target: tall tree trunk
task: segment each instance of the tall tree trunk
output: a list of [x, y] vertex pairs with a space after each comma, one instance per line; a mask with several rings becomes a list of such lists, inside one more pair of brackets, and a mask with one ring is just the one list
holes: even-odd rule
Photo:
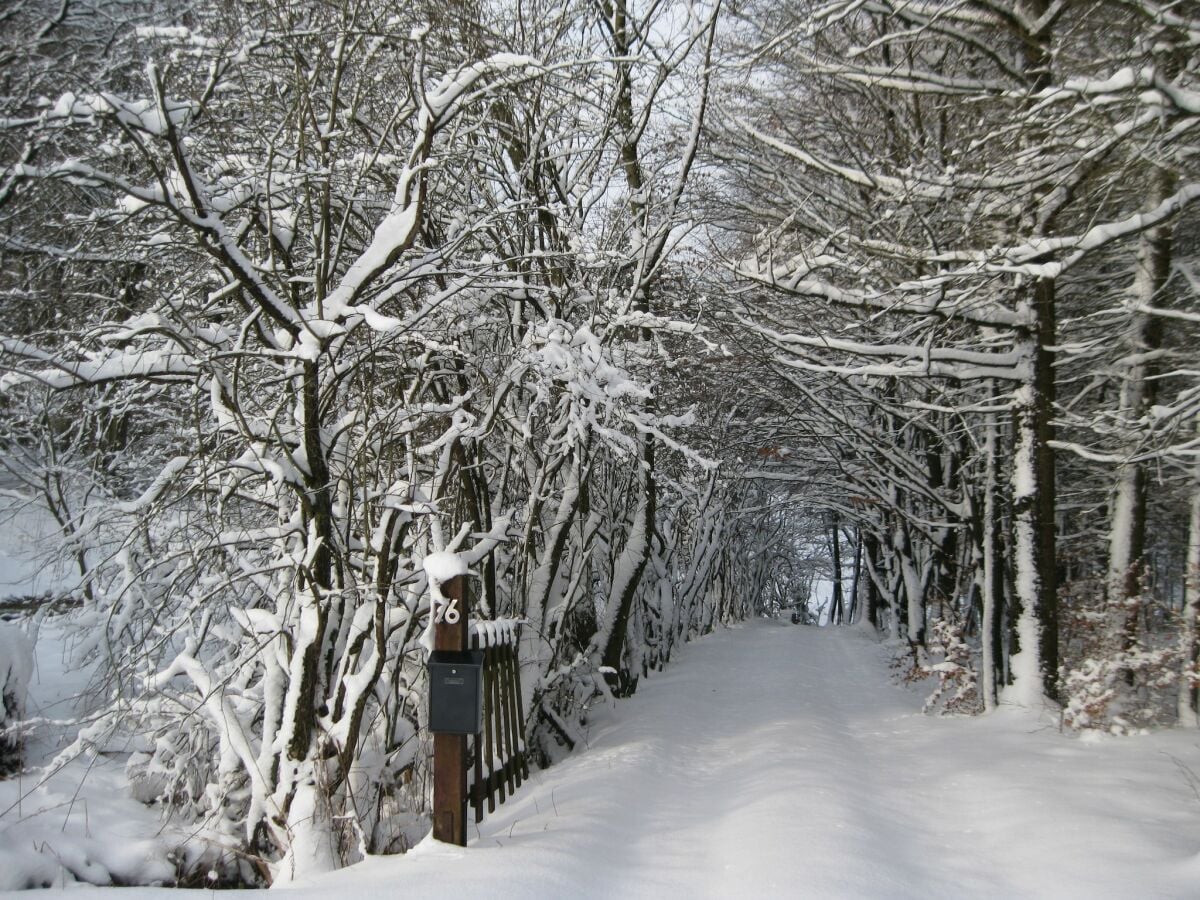
[[1057, 700], [1058, 624], [1056, 549], [1056, 496], [1053, 412], [1055, 392], [1052, 349], [1055, 341], [1055, 285], [1052, 279], [1040, 278], [1026, 291], [1017, 308], [1027, 325], [1018, 332], [1018, 347], [1032, 369], [1031, 378], [1017, 389], [1013, 410], [1014, 446], [1012, 465], [1012, 487], [1014, 550], [1017, 650], [1009, 661], [1012, 674], [1011, 700], [1023, 706], [1039, 705], [1042, 695]]
[[[1180, 625], [1181, 633], [1181, 674], [1178, 689], [1178, 721], [1181, 726], [1192, 728], [1200, 727], [1200, 715], [1198, 711], [1198, 692], [1194, 681], [1197, 661], [1200, 656], [1200, 636], [1197, 631], [1200, 611], [1200, 462], [1193, 465], [1193, 472], [1187, 548], [1184, 599]], [[1200, 418], [1197, 422], [1197, 433], [1200, 434]]]
[[[613, 671], [608, 677], [618, 695], [631, 694], [637, 682], [623, 664], [623, 648], [634, 600], [652, 548], [651, 535], [656, 514], [657, 494], [655, 476], [655, 438], [649, 433], [640, 436], [640, 496], [634, 525], [622, 554], [609, 603], [614, 606], [610, 630], [604, 637], [602, 665]], [[635, 231], [640, 235], [639, 242], [644, 248], [647, 235], [648, 213], [635, 118], [630, 53], [632, 45], [627, 0], [613, 0], [612, 4], [605, 3], [603, 7], [611, 22], [611, 39], [617, 62], [617, 95], [614, 113], [620, 141], [619, 156], [629, 194], [629, 205]], [[651, 310], [650, 283], [644, 280], [635, 286], [634, 310], [647, 313]], [[641, 340], [648, 344], [652, 337], [650, 330], [643, 328], [638, 331]]]
[[854, 552], [852, 568], [852, 575], [846, 619], [848, 624], [853, 624], [856, 619], [861, 619], [860, 589], [861, 579], [863, 547], [863, 538], [861, 526], [854, 526]]
[[[1056, 341], [1056, 285], [1053, 278], [1037, 276], [1031, 285], [1017, 285], [1016, 313], [1023, 324], [1016, 329], [1015, 348], [1030, 368], [1029, 379], [1016, 390], [1013, 412], [1014, 445], [1012, 471], [1014, 598], [1017, 607], [1014, 637], [1019, 648], [1009, 659], [1012, 701], [1029, 707], [1040, 703], [1042, 696], [1057, 700], [1058, 630], [1056, 521], [1056, 483], [1053, 416], [1056, 397], [1053, 351]], [[1031, 106], [1039, 93], [1051, 85], [1054, 58], [1049, 0], [1018, 0], [1017, 15], [1008, 20], [1020, 39], [1023, 53], [1022, 66]], [[1023, 225], [1042, 238], [1052, 233], [1054, 213], [1043, 218], [1034, 199], [1023, 213]], [[1042, 23], [1036, 32], [1027, 30], [1029, 23]], [[1042, 135], [1030, 134], [1031, 145], [1036, 145]]]
[[[1121, 424], [1132, 432], [1155, 400], [1155, 357], [1162, 344], [1162, 327], [1160, 318], [1144, 312], [1145, 308], [1153, 306], [1169, 275], [1171, 255], [1171, 226], [1163, 224], [1145, 231], [1140, 236], [1133, 286], [1127, 296], [1131, 308], [1119, 413]], [[1139, 598], [1141, 592], [1147, 504], [1145, 463], [1130, 459], [1119, 470], [1111, 504], [1108, 563], [1106, 586], [1113, 646], [1125, 651], [1131, 650], [1137, 642]], [[1154, 173], [1154, 187], [1149, 200], [1151, 208], [1159, 204], [1170, 194], [1174, 179], [1161, 170]], [[1130, 456], [1137, 452], [1136, 443], [1129, 446]], [[1132, 672], [1126, 672], [1126, 680], [1132, 683]]]
[[[635, 598], [649, 558], [656, 497], [653, 484], [653, 475], [649, 465], [644, 464], [639, 474], [640, 498], [625, 546], [618, 559], [598, 644], [602, 650], [600, 662], [608, 671], [606, 676], [616, 696], [629, 696], [636, 687], [637, 676], [624, 662], [624, 649]], [[653, 444], [643, 444], [643, 451], [650, 451], [652, 464]]]
[[839, 515], [834, 511], [830, 516], [830, 539], [832, 578], [832, 591], [829, 624], [836, 625], [842, 623], [844, 608], [843, 586]]
[[982, 692], [985, 711], [992, 711], [997, 704], [1001, 646], [1000, 639], [1000, 607], [1003, 599], [998, 540], [999, 509], [996, 501], [997, 483], [997, 440], [995, 416], [988, 413], [984, 448], [985, 458], [985, 476], [982, 533], [982, 605], [981, 642]]
[[902, 574], [907, 613], [906, 620], [906, 637], [912, 645], [924, 647], [926, 638], [926, 612], [925, 581], [914, 557], [915, 551], [908, 527], [902, 520], [898, 520], [893, 546], [896, 552], [896, 562]]
[[878, 541], [873, 532], [867, 532], [863, 537], [863, 546], [864, 554], [863, 559], [867, 581], [867, 618], [876, 629], [882, 629], [883, 595], [878, 586], [879, 549]]

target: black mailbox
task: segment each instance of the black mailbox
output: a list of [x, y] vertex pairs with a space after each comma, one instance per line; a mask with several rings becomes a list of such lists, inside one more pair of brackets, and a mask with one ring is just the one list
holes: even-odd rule
[[431, 733], [473, 735], [481, 733], [483, 725], [483, 699], [482, 680], [484, 653], [479, 650], [466, 651], [433, 651], [428, 659], [429, 689], [429, 729]]

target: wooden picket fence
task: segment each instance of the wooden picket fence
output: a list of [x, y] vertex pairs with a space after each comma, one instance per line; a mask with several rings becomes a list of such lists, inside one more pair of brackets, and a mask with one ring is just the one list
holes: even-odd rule
[[483, 691], [484, 731], [471, 740], [473, 778], [468, 789], [468, 801], [474, 810], [476, 824], [483, 820], [485, 803], [488, 813], [494, 813], [497, 803], [503, 803], [529, 776], [524, 734], [524, 720], [518, 652], [520, 622], [515, 620], [478, 620], [471, 623], [470, 648], [484, 650]]

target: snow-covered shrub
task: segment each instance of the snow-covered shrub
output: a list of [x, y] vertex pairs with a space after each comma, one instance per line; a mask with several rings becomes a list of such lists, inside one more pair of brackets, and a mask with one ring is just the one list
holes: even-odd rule
[[978, 676], [973, 661], [973, 651], [963, 638], [962, 624], [950, 618], [940, 618], [932, 624], [931, 633], [932, 639], [927, 651], [933, 656], [941, 656], [939, 661], [927, 660], [921, 667], [922, 673], [937, 678], [937, 687], [924, 703], [923, 711], [927, 713], [936, 712], [940, 714], [976, 714], [982, 710], [982, 700], [978, 687]]
[[33, 670], [33, 649], [26, 634], [16, 626], [0, 621], [0, 778], [20, 769], [22, 764], [22, 741], [18, 730], [20, 721], [24, 716], [29, 681]]
[[[1176, 684], [1179, 677], [1179, 653], [1177, 647], [1170, 646], [1154, 649], [1135, 648], [1110, 653], [1102, 657], [1087, 658], [1061, 673], [1064, 704], [1062, 716], [1064, 725], [1074, 729], [1100, 729], [1116, 734], [1126, 734], [1156, 723], [1156, 708], [1147, 695], [1151, 692], [1169, 688]], [[1130, 690], [1130, 682], [1137, 682], [1137, 690]]]
[[530, 721], [528, 745], [533, 763], [541, 767], [546, 767], [558, 761], [584, 742], [587, 710], [590, 704], [603, 691], [603, 680], [594, 673], [581, 653], [571, 662], [548, 673], [533, 692], [533, 713]]
[[1091, 729], [1123, 734], [1172, 721], [1176, 711], [1176, 690], [1182, 667], [1182, 648], [1169, 628], [1161, 631], [1139, 630], [1133, 635], [1128, 623], [1140, 620], [1153, 598], [1141, 595], [1110, 598], [1102, 582], [1095, 578], [1067, 585], [1064, 624], [1066, 650], [1060, 672], [1063, 726], [1078, 730]]

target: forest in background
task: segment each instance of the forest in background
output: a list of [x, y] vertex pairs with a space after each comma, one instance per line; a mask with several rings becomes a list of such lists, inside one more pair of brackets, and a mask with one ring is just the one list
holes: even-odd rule
[[[0, 452], [9, 493], [52, 513], [79, 586], [65, 602], [77, 659], [97, 674], [72, 752], [123, 747], [137, 795], [205, 828], [205, 850], [180, 865], [250, 882], [286, 880], [298, 834], [329, 834], [332, 866], [402, 848], [392, 822], [427, 809], [424, 646], [433, 598], [425, 558], [451, 551], [470, 563], [473, 614], [520, 622], [528, 743], [543, 763], [578, 745], [591, 703], [630, 694], [685, 640], [746, 616], [793, 611], [836, 624], [865, 620], [903, 647], [911, 674], [941, 680], [929, 709], [964, 712], [1057, 702], [1066, 726], [1119, 731], [1196, 722], [1200, 530], [1196, 171], [1198, 3], [1060, 0], [430, 3], [17, 0], [0, 13], [0, 367]], [[20, 765], [19, 679], [0, 665], [11, 765]], [[823, 610], [812, 609], [813, 581], [833, 583]]]

